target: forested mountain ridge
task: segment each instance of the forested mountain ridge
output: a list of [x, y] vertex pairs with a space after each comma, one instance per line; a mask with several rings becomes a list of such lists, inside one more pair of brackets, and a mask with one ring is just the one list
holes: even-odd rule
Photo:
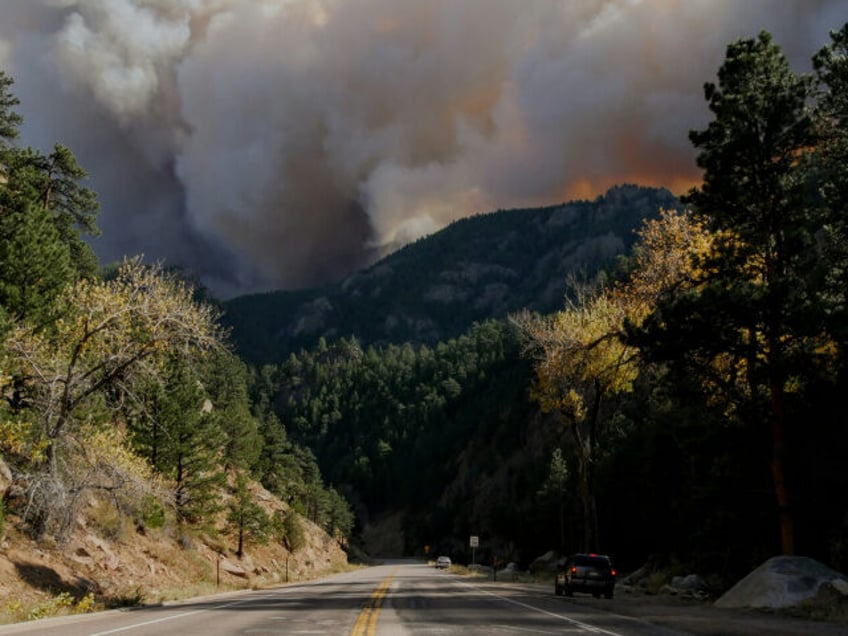
[[238, 297], [225, 303], [224, 323], [229, 326], [239, 355], [254, 363], [282, 362], [291, 351], [311, 346], [322, 337], [329, 339], [354, 336], [364, 344], [411, 343], [437, 343], [463, 334], [473, 323], [492, 318], [502, 319], [512, 312], [524, 309], [546, 313], [562, 306], [568, 275], [593, 275], [631, 247], [635, 239], [634, 231], [647, 218], [655, 218], [661, 208], [677, 208], [680, 204], [668, 190], [623, 184], [592, 201], [577, 201], [533, 209], [503, 210], [459, 220], [437, 233], [412, 243], [343, 281], [317, 289], [276, 292]]

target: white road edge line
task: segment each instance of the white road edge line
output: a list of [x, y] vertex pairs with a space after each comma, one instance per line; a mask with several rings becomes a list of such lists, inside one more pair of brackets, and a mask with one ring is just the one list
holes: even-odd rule
[[592, 633], [603, 634], [607, 636], [624, 636], [620, 633], [611, 631], [571, 618], [567, 616], [539, 608], [501, 595], [467, 583], [459, 583], [462, 585], [469, 587], [507, 602], [565, 621], [587, 631]]
[[[182, 613], [142, 622], [91, 634], [91, 636], [105, 636], [132, 630], [141, 627], [152, 625], [182, 618], [202, 613], [221, 609], [262, 599], [263, 597], [256, 598], [244, 599], [215, 606]], [[269, 595], [263, 598], [272, 598], [277, 595]]]

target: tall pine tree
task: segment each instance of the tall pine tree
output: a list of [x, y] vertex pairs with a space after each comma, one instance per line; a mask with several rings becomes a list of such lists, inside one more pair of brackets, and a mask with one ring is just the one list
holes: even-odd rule
[[823, 304], [832, 308], [830, 329], [844, 349], [848, 341], [848, 22], [839, 30], [831, 33], [832, 42], [814, 55], [813, 62], [819, 84], [819, 93], [816, 111], [817, 152], [822, 180], [820, 189], [827, 207], [827, 221], [825, 228], [827, 251], [830, 267], [827, 292], [821, 299]]
[[196, 371], [182, 357], [172, 356], [168, 363], [164, 380], [149, 387], [143, 396], [145, 417], [136, 417], [131, 420], [135, 450], [148, 460], [171, 484], [178, 522], [191, 524], [201, 522], [220, 509], [218, 502], [220, 489], [224, 483], [225, 477], [218, 460], [227, 440], [213, 414], [214, 407]]
[[718, 84], [706, 83], [704, 93], [714, 117], [705, 130], [692, 131], [689, 137], [698, 151], [697, 164], [704, 170], [703, 185], [685, 197], [714, 234], [713, 251], [701, 264], [699, 285], [660, 307], [648, 324], [653, 331], [653, 358], [676, 359], [701, 378], [705, 389], [724, 402], [727, 419], [762, 431], [779, 517], [779, 539], [783, 554], [794, 553], [795, 535], [787, 468], [789, 450], [786, 436], [795, 431], [800, 417], [789, 409], [789, 395], [803, 384], [803, 370], [809, 368], [822, 332], [822, 313], [816, 300], [820, 266], [814, 233], [821, 227], [820, 211], [809, 192], [809, 159], [815, 136], [808, 106], [812, 93], [812, 78], [796, 75], [768, 32], [754, 38], [740, 40], [728, 46], [725, 60], [718, 73]]

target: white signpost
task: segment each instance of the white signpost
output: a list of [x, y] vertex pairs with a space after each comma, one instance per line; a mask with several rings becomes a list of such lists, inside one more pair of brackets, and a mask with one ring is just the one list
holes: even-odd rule
[[479, 545], [479, 536], [475, 535], [471, 535], [469, 544], [472, 549], [472, 568], [475, 564], [475, 550]]

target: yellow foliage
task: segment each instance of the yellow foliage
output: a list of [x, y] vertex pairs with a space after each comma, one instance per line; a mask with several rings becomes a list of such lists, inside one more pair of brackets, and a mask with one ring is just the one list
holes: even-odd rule
[[182, 283], [164, 275], [159, 267], [144, 267], [136, 262], [126, 262], [114, 281], [82, 280], [70, 288], [58, 301], [66, 310], [50, 329], [37, 331], [24, 324], [15, 325], [7, 335], [6, 346], [16, 377], [26, 379], [29, 402], [41, 416], [44, 435], [52, 439], [60, 435], [78, 414], [77, 410], [95, 403], [104, 391], [119, 382], [126, 387], [135, 378], [155, 376], [159, 369], [159, 360], [165, 352], [181, 352], [188, 358], [203, 350], [221, 346], [221, 333], [216, 321], [217, 315], [211, 307], [194, 303], [190, 289]]
[[[115, 421], [122, 399], [138, 386], [157, 379], [167, 355], [179, 354], [188, 360], [196, 359], [208, 350], [222, 347], [222, 334], [217, 322], [217, 312], [211, 306], [195, 303], [191, 288], [163, 272], [160, 266], [144, 267], [137, 261], [127, 261], [113, 280], [82, 280], [69, 287], [56, 301], [62, 317], [44, 329], [24, 323], [15, 324], [7, 333], [4, 344], [5, 356], [0, 362], [0, 393], [5, 396], [14, 390], [18, 406], [0, 413], [0, 449], [48, 470], [53, 484], [73, 483], [75, 488], [105, 488], [130, 507], [157, 487], [146, 464], [130, 452]], [[51, 501], [41, 503], [49, 513]]]
[[700, 275], [699, 264], [712, 249], [712, 237], [703, 221], [695, 219], [689, 212], [662, 209], [659, 219], [646, 222], [638, 233], [640, 240], [634, 252], [634, 266], [628, 279], [609, 289], [586, 295], [551, 317], [519, 320], [540, 355], [536, 365], [537, 383], [533, 394], [544, 411], [558, 411], [573, 421], [582, 421], [587, 415], [586, 404], [594, 394], [609, 395], [630, 391], [638, 374], [638, 351], [624, 343], [624, 331], [627, 323], [640, 325], [663, 296], [696, 284]]
[[96, 603], [94, 594], [90, 592], [76, 602], [74, 609], [74, 613], [92, 613], [96, 608]]
[[642, 229], [637, 232], [641, 242], [635, 248], [634, 266], [628, 279], [622, 284], [615, 287], [610, 293], [623, 305], [629, 322], [639, 326], [652, 311], [661, 297], [694, 285], [705, 273], [700, 269], [704, 259], [714, 248], [714, 236], [709, 232], [703, 219], [697, 219], [688, 211], [682, 213], [675, 210], [660, 210], [660, 219], [647, 221]]
[[126, 436], [123, 431], [117, 428], [108, 428], [93, 432], [85, 438], [84, 451], [89, 463], [102, 462], [107, 464], [114, 470], [121, 473], [125, 478], [143, 482], [148, 482], [154, 480], [154, 472], [148, 462], [131, 451], [126, 441]]
[[22, 418], [0, 420], [0, 451], [5, 454], [18, 456], [30, 462], [37, 463], [45, 460], [45, 451], [49, 443], [43, 436], [38, 435], [40, 429], [29, 421]]

